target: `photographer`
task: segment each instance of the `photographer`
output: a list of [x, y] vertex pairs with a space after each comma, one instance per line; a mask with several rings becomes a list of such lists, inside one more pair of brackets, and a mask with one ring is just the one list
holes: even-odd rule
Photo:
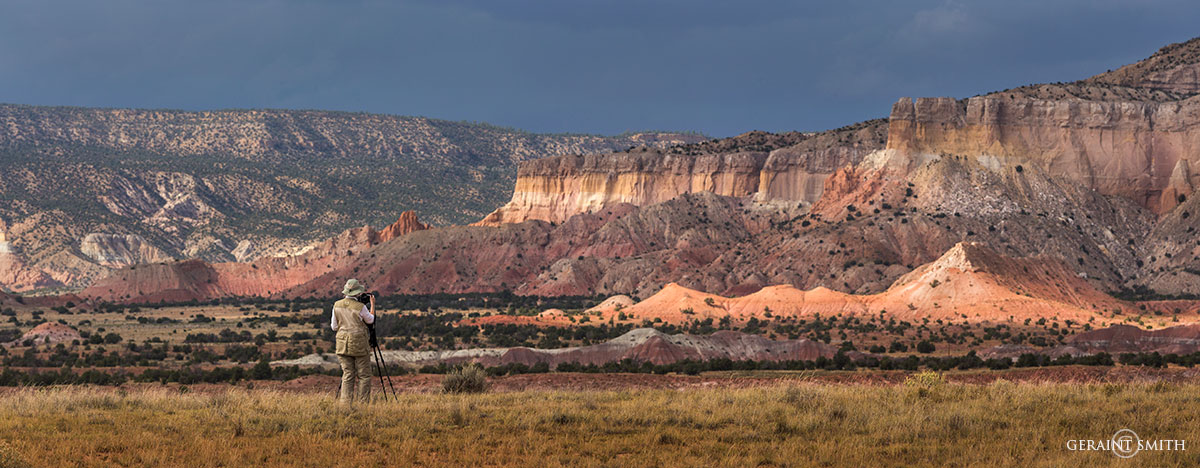
[[[373, 324], [375, 320], [375, 297], [365, 292], [365, 288], [357, 279], [349, 279], [343, 289], [344, 298], [335, 303], [332, 310], [331, 327], [336, 333], [336, 345], [335, 350], [343, 372], [339, 401], [345, 404], [350, 404], [355, 400], [366, 402], [370, 394], [371, 376], [370, 367], [371, 363], [368, 324]], [[369, 306], [363, 303], [368, 302]]]

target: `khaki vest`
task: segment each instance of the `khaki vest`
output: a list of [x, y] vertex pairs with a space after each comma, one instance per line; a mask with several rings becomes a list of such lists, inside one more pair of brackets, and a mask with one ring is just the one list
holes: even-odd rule
[[346, 298], [335, 302], [333, 311], [338, 323], [338, 328], [335, 338], [336, 344], [335, 353], [340, 355], [353, 356], [368, 356], [370, 353], [368, 328], [359, 315], [364, 305], [356, 300], [350, 298]]

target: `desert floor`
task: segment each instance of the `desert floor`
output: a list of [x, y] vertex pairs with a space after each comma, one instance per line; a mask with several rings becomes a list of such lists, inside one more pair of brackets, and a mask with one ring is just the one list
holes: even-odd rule
[[[25, 388], [0, 393], [0, 467], [30, 466], [826, 466], [1195, 466], [1200, 460], [1200, 381], [1190, 371], [1071, 367], [1010, 372], [962, 372], [945, 374], [860, 373], [800, 373], [773, 375], [648, 376], [555, 374], [494, 379], [489, 393], [465, 395], [439, 394], [435, 376], [405, 376], [399, 399], [347, 408], [338, 405], [323, 388], [334, 382], [312, 376], [299, 381], [246, 386], [161, 386]], [[1144, 450], [1127, 460], [1108, 451], [1069, 451], [1068, 440], [1105, 440], [1126, 427], [1146, 439], [1182, 439], [1187, 450], [1161, 451]]]

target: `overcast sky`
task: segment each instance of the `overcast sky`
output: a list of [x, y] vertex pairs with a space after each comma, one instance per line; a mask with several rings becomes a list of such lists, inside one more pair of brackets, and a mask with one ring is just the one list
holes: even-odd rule
[[1200, 35], [1200, 2], [1168, 0], [841, 1], [815, 2], [756, 0], [709, 2], [697, 0], [417, 0], [413, 1], [307, 0], [0, 0], [0, 102], [47, 105], [199, 109], [248, 108], [300, 108], [360, 111], [478, 121], [542, 132], [614, 133], [647, 129], [700, 131], [718, 137], [754, 130], [820, 130], [885, 115], [900, 96], [967, 96], [1030, 83], [1078, 79], [1143, 58], [1164, 45]]

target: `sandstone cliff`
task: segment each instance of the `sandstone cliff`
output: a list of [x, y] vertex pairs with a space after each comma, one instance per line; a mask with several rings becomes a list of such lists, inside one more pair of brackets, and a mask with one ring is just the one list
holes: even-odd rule
[[567, 156], [530, 162], [520, 167], [512, 201], [483, 220], [480, 224], [495, 225], [535, 219], [560, 222], [576, 214], [594, 212], [614, 204], [627, 203], [641, 206], [664, 202], [685, 193], [706, 191], [721, 195], [740, 197], [754, 193], [758, 186], [758, 173], [768, 155], [761, 152], [743, 152], [727, 154], [691, 156], [667, 154], [660, 150], [641, 149], [633, 152], [610, 155]]
[[[1200, 97], [1170, 103], [1024, 99], [1007, 96], [980, 96], [961, 101], [949, 98], [902, 99], [893, 106], [889, 127], [888, 148], [906, 152], [997, 157], [1003, 165], [1037, 165], [1055, 177], [1073, 181], [1104, 194], [1127, 197], [1155, 212], [1164, 212], [1175, 206], [1174, 199], [1199, 181], [1186, 172], [1186, 167], [1200, 162], [1200, 128], [1194, 124], [1200, 120]], [[1171, 186], [1173, 172], [1177, 181]]]
[[1001, 165], [1038, 165], [1053, 177], [1076, 182], [1103, 194], [1124, 196], [1157, 213], [1166, 213], [1200, 181], [1189, 169], [1200, 159], [1200, 132], [1194, 124], [1200, 117], [1200, 99], [1191, 96], [1200, 91], [1200, 39], [1165, 47], [1146, 60], [1075, 83], [1035, 85], [967, 99], [938, 98], [902, 99], [894, 105], [888, 122], [872, 121], [825, 133], [775, 135], [752, 133], [720, 141], [661, 150], [640, 149], [626, 152], [585, 157], [560, 157], [521, 163], [511, 201], [478, 223], [490, 226], [533, 219], [560, 222], [577, 213], [595, 212], [610, 204], [629, 203], [642, 206], [661, 202], [684, 193], [703, 191], [734, 197], [757, 196], [757, 201], [815, 202], [822, 194], [824, 180], [837, 169], [856, 164], [886, 141], [887, 148], [905, 152], [993, 157]]
[[892, 107], [887, 148], [911, 153], [946, 154], [993, 157], [1002, 165], [1037, 165], [1053, 177], [1072, 181], [1101, 193], [1128, 198], [1160, 215], [1173, 209], [1200, 180], [1190, 169], [1200, 160], [1200, 96], [1200, 37], [1183, 43], [1168, 45], [1145, 60], [1077, 82], [1033, 85], [965, 99], [939, 98], [901, 99]]
[[845, 128], [813, 134], [793, 133], [777, 135], [753, 132], [727, 139], [663, 149], [639, 148], [619, 153], [556, 157], [520, 163], [512, 200], [480, 221], [480, 225], [494, 226], [534, 219], [560, 223], [574, 214], [596, 212], [608, 206], [624, 203], [642, 206], [663, 202], [686, 193], [706, 192], [733, 197], [756, 196], [759, 201], [813, 202], [820, 196], [824, 179], [839, 167], [857, 163], [868, 153], [883, 146], [886, 121], [870, 121]]
[[[630, 294], [645, 297], [671, 282], [712, 293], [749, 294], [773, 283], [865, 294], [883, 291], [902, 275], [937, 258], [961, 241], [982, 242], [1011, 257], [1043, 256], [1067, 262], [1097, 287], [1112, 291], [1140, 274], [1139, 248], [1128, 241], [1146, 236], [1155, 217], [1122, 197], [1108, 197], [1073, 183], [1052, 178], [1039, 168], [997, 167], [990, 158], [951, 156], [914, 160], [891, 149], [866, 159], [860, 167], [840, 169], [826, 180], [823, 195], [807, 214], [796, 216], [782, 210], [765, 210], [749, 199], [720, 196], [709, 192], [687, 193], [661, 203], [640, 207], [629, 204], [610, 205], [601, 211], [576, 215], [557, 225], [536, 220], [493, 227], [459, 226], [415, 232], [329, 262], [311, 260], [296, 267], [302, 274], [263, 264], [229, 264], [250, 288], [222, 285], [220, 294], [275, 294], [281, 296], [327, 296], [348, 277], [359, 277], [381, 291], [395, 293], [467, 292], [512, 290], [521, 294]], [[175, 273], [155, 273], [138, 266], [86, 292], [106, 299], [135, 300], [155, 289], [140, 284]]]

